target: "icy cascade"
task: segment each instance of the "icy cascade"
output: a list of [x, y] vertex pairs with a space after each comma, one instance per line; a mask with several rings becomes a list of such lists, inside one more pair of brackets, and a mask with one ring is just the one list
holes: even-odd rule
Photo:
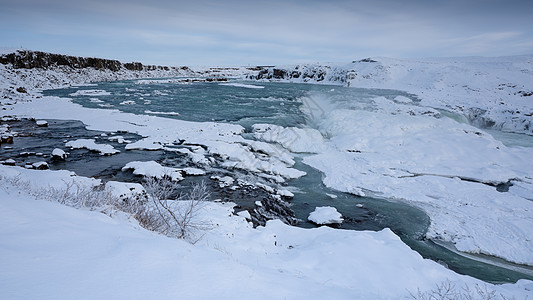
[[246, 77], [251, 80], [267, 80], [346, 85], [352, 87], [394, 89], [416, 94], [424, 106], [452, 111], [464, 115], [473, 125], [533, 135], [533, 111], [531, 104], [533, 93], [533, 55], [490, 58], [450, 58], [406, 60], [386, 58], [366, 59], [346, 64], [309, 64], [280, 67], [265, 67]]

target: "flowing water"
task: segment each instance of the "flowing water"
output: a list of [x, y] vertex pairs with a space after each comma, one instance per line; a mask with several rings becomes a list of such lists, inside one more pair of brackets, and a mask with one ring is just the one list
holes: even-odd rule
[[[387, 90], [358, 89], [335, 86], [279, 83], [245, 83], [256, 88], [214, 83], [181, 84], [171, 80], [149, 80], [147, 81], [130, 81], [108, 82], [91, 86], [44, 91], [45, 95], [73, 98], [74, 102], [87, 107], [106, 109], [114, 109], [137, 114], [147, 114], [192, 121], [205, 121], [228, 122], [242, 125], [246, 130], [245, 137], [250, 137], [251, 125], [259, 123], [267, 123], [285, 126], [308, 126], [308, 119], [302, 111], [302, 98], [314, 94], [327, 95], [335, 105], [341, 104], [350, 109], [376, 109], [372, 104], [372, 99], [379, 96], [392, 100], [399, 96], [411, 99], [410, 105], [418, 105], [416, 97], [399, 91]], [[289, 186], [296, 192], [291, 204], [296, 216], [303, 220], [318, 206], [335, 206], [346, 220], [340, 227], [344, 229], [361, 230], [378, 230], [388, 227], [401, 237], [404, 242], [423, 256], [439, 262], [460, 273], [469, 275], [491, 282], [514, 282], [521, 278], [533, 279], [532, 268], [503, 263], [504, 268], [492, 264], [493, 259], [489, 257], [467, 257], [423, 238], [429, 223], [427, 215], [421, 210], [403, 203], [365, 197], [360, 197], [332, 190], [322, 185], [322, 173], [302, 163], [301, 160], [304, 153], [296, 156], [295, 168], [307, 172], [306, 176], [289, 182]], [[136, 160], [145, 155], [141, 160], [165, 160], [167, 163], [180, 160], [170, 154], [159, 152], [136, 152], [124, 151], [119, 155], [101, 157], [91, 156], [93, 168], [111, 169], [109, 178], [120, 179], [121, 173], [116, 171], [129, 160]], [[79, 90], [102, 90], [109, 93], [95, 92], [86, 92], [86, 95], [68, 96]], [[311, 228], [315, 225], [304, 221], [298, 225]], [[72, 130], [71, 136], [76, 136], [77, 127], [67, 124]], [[83, 165], [84, 161], [80, 158], [80, 175], [84, 175]], [[325, 107], [308, 107], [308, 111], [314, 109], [325, 110]], [[65, 124], [58, 127], [68, 130]], [[105, 175], [105, 171], [96, 174]], [[120, 145], [113, 145], [120, 150]]]

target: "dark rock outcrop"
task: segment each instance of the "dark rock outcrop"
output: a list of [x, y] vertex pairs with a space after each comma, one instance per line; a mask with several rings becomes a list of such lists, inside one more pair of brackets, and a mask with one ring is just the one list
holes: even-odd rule
[[17, 52], [6, 54], [0, 57], [0, 63], [7, 65], [10, 64], [16, 69], [22, 69], [20, 68], [30, 69], [35, 68], [48, 69], [52, 67], [63, 66], [67, 66], [76, 69], [88, 68], [91, 67], [99, 70], [101, 69], [105, 69], [113, 71], [117, 71], [121, 69], [122, 65], [118, 60], [113, 60], [88, 57], [79, 57], [42, 52], [38, 51], [22, 50], [18, 50]]
[[[115, 72], [124, 69], [132, 71], [153, 71], [157, 70], [168, 71], [178, 69], [178, 68], [154, 65], [144, 65], [140, 62], [122, 63], [116, 60], [88, 57], [80, 57], [27, 50], [17, 50], [16, 52], [5, 54], [0, 56], [0, 63], [6, 65], [10, 65], [15, 69], [47, 69], [56, 68], [61, 66], [68, 67], [75, 69], [93, 68], [97, 70], [107, 70]], [[193, 71], [186, 67], [181, 67], [180, 70], [187, 71]]]

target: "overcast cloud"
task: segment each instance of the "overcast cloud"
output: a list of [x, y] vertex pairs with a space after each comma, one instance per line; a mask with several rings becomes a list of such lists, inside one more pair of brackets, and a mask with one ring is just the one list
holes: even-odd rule
[[456, 0], [384, 1], [344, 1], [340, 0], [320, 1], [283, 1], [279, 0], [261, 1], [210, 1], [206, 0], [186, 1], [157, 0], [147, 1], [132, 1], [24, 0], [8, 1], [0, 0], [0, 46], [24, 48], [76, 55], [105, 57], [128, 61], [170, 65], [252, 65], [309, 62], [344, 62], [371, 56], [408, 57], [468, 56], [474, 55], [491, 56], [533, 54], [533, 1]]

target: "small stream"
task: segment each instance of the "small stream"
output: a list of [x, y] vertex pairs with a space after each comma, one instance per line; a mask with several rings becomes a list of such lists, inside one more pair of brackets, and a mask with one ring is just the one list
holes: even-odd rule
[[[300, 110], [301, 102], [297, 99], [310, 93], [327, 93], [340, 99], [359, 99], [352, 104], [363, 109], [373, 97], [381, 96], [391, 99], [397, 96], [411, 97], [416, 103], [414, 96], [399, 91], [358, 89], [330, 86], [278, 83], [260, 83], [264, 88], [250, 89], [239, 87], [219, 85], [215, 83], [197, 83], [189, 85], [154, 81], [148, 84], [140, 84], [136, 81], [105, 82], [94, 86], [46, 91], [42, 94], [71, 98], [82, 106], [104, 109], [116, 109], [137, 114], [148, 114], [193, 121], [214, 121], [241, 124], [249, 134], [252, 124], [267, 123], [285, 126], [305, 125], [306, 119]], [[467, 257], [423, 238], [430, 222], [428, 216], [421, 210], [404, 203], [351, 195], [326, 188], [322, 182], [323, 174], [301, 162], [304, 155], [297, 155], [295, 168], [307, 172], [306, 176], [288, 182], [289, 188], [295, 195], [291, 202], [296, 217], [302, 220], [297, 226], [311, 228], [316, 226], [307, 221], [307, 216], [318, 206], [335, 206], [346, 220], [339, 228], [353, 230], [379, 230], [390, 227], [410, 247], [426, 258], [434, 260], [459, 273], [469, 275], [490, 282], [514, 282], [523, 278], [533, 280], [533, 268], [518, 266], [512, 271], [506, 261], [505, 268], [479, 261], [495, 261], [490, 257]], [[56, 147], [64, 149], [64, 141], [82, 138], [96, 138], [98, 143], [110, 144], [122, 152], [112, 156], [104, 156], [85, 150], [71, 150], [67, 161], [51, 163], [51, 169], [69, 169], [82, 176], [97, 177], [105, 180], [140, 181], [129, 172], [122, 172], [121, 168], [129, 161], [139, 160], [144, 161], [153, 160], [175, 167], [184, 167], [188, 163], [184, 155], [160, 151], [124, 151], [124, 145], [111, 141], [100, 132], [86, 130], [81, 122], [50, 120], [49, 128], [39, 128], [29, 121], [13, 122], [14, 130], [23, 133], [12, 145], [3, 144], [0, 159], [15, 158], [18, 165], [48, 159], [38, 155], [20, 156], [21, 151], [49, 154]], [[227, 191], [213, 188], [213, 197], [235, 202], [243, 209], [252, 207], [255, 200], [260, 199], [261, 195]], [[212, 174], [228, 174], [229, 170], [210, 170], [207, 176], [186, 179], [183, 184], [199, 180], [208, 180]], [[88, 93], [80, 96], [68, 96], [79, 90], [103, 90], [110, 93], [97, 95]], [[128, 133], [118, 133], [128, 139], [137, 140], [141, 137]], [[235, 177], [248, 175], [241, 172], [230, 174]]]

